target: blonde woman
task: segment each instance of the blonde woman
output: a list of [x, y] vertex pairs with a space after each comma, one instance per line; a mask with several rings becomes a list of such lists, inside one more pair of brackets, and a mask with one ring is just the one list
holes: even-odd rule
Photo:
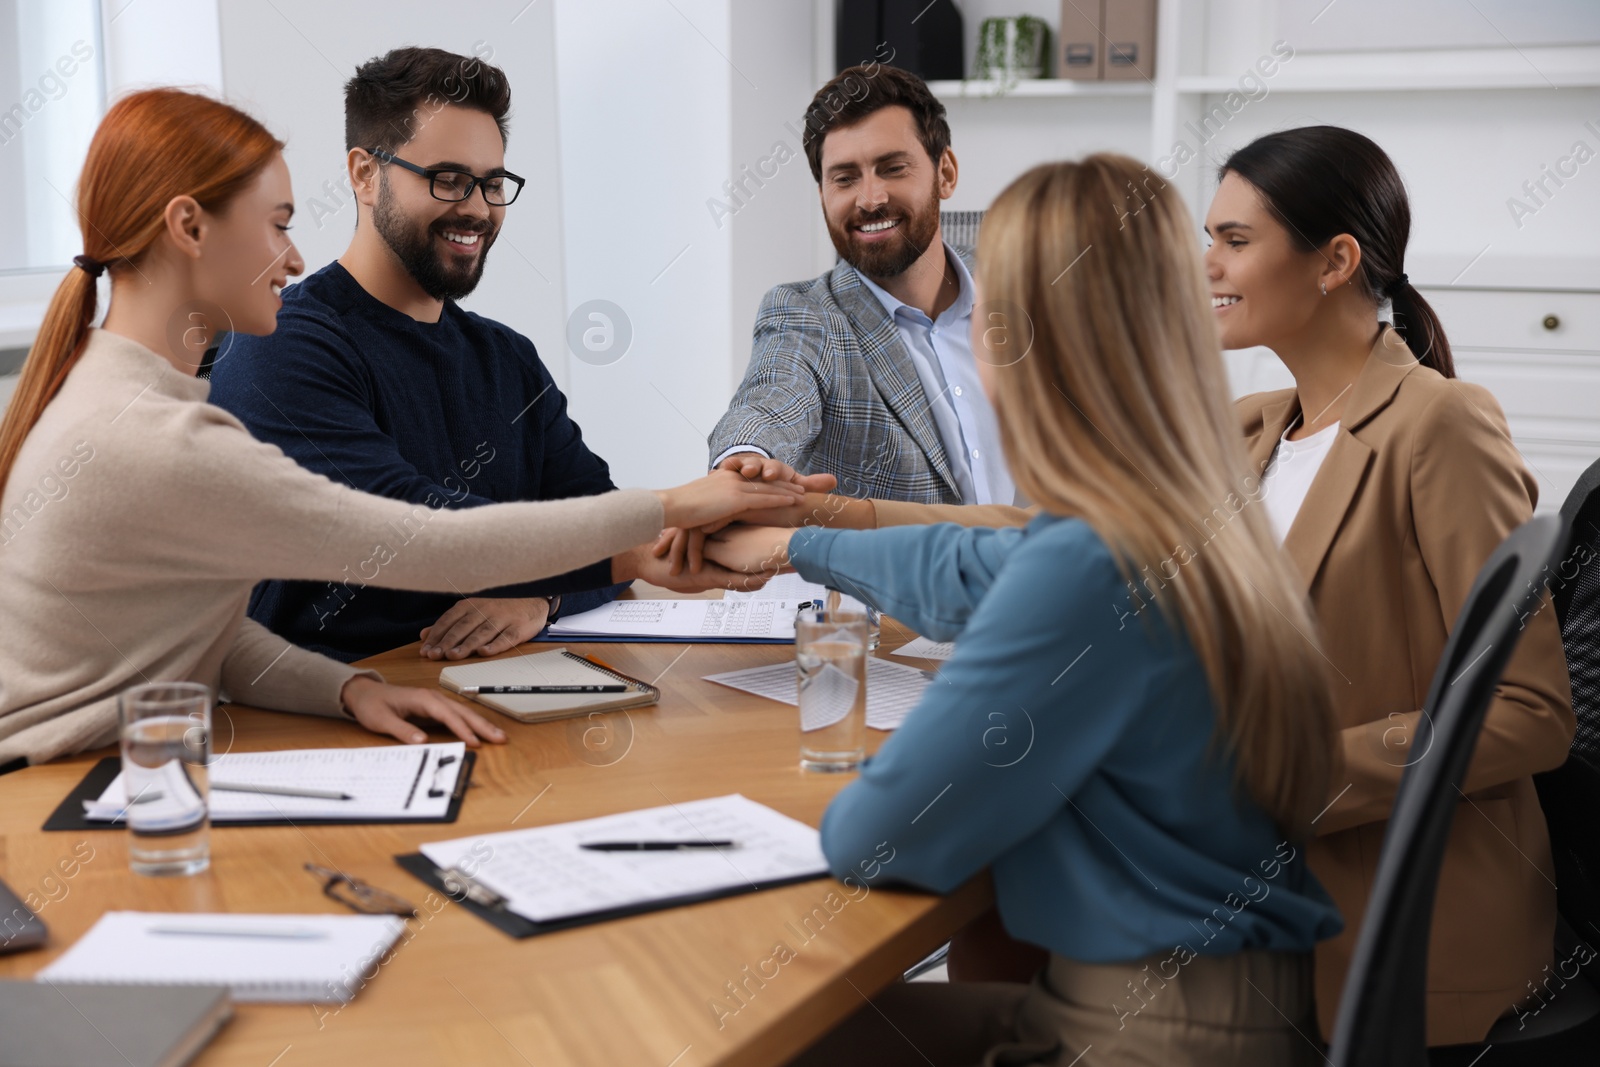
[[1031, 320], [1036, 337], [1025, 359], [984, 369], [1012, 476], [1042, 512], [1022, 529], [911, 526], [877, 531], [728, 527], [706, 543], [709, 558], [736, 571], [791, 566], [806, 578], [849, 590], [935, 639], [959, 639], [957, 650], [919, 706], [826, 812], [822, 843], [836, 874], [947, 892], [988, 868], [1008, 933], [1050, 953], [1034, 983], [896, 985], [801, 1059], [800, 1063], [1299, 1064], [1321, 1059], [1311, 1043], [1313, 946], [1340, 930], [1339, 915], [1304, 863], [1301, 842], [1326, 799], [1332, 770], [1328, 687], [1306, 605], [1261, 509], [1242, 505], [1255, 492], [1228, 395], [1192, 225], [1178, 195], [1130, 158], [1102, 155], [1031, 169], [994, 202], [981, 235], [982, 307]]
[[[581, 499], [449, 511], [365, 495], [308, 472], [277, 449], [254, 440], [236, 418], [207, 402], [208, 384], [194, 378], [209, 332], [227, 322], [236, 331], [267, 335], [275, 329], [280, 288], [303, 267], [288, 232], [294, 204], [280, 142], [247, 114], [198, 94], [158, 88], [126, 96], [109, 110], [89, 147], [76, 204], [86, 247], [53, 297], [0, 430], [0, 772], [114, 741], [116, 694], [141, 680], [190, 680], [225, 689], [232, 699], [262, 707], [352, 719], [368, 729], [417, 744], [426, 736], [414, 720], [432, 720], [472, 745], [506, 736], [485, 718], [432, 690], [388, 685], [379, 677], [291, 645], [244, 616], [251, 587], [264, 578], [324, 580], [339, 596], [357, 596], [363, 584], [461, 593], [555, 574], [612, 556], [615, 580], [630, 578], [664, 523], [689, 526], [794, 498], [800, 486], [752, 483], [727, 472], [669, 491], [623, 490]], [[112, 298], [103, 327], [93, 330], [99, 276], [110, 270]]]

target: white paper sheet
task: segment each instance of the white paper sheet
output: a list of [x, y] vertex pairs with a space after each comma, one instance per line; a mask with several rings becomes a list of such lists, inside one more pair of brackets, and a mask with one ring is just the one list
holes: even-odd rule
[[[931, 680], [926, 673], [915, 668], [868, 656], [867, 661], [867, 727], [890, 731], [898, 726], [909, 711], [917, 705]], [[796, 706], [798, 702], [796, 666], [792, 661], [768, 666], [704, 676], [706, 680]]]
[[781, 599], [709, 600], [685, 599], [677, 600], [618, 600], [579, 614], [557, 620], [549, 628], [551, 638], [579, 640], [587, 635], [715, 640], [719, 638], [757, 638], [793, 641], [795, 631], [794, 622], [798, 601]]
[[[826, 601], [828, 590], [819, 584], [805, 582], [796, 572], [776, 576], [759, 590], [749, 592], [727, 591], [720, 600], [686, 599], [619, 600], [551, 623], [549, 637], [577, 639], [587, 636], [630, 637], [715, 641], [720, 638], [743, 638], [793, 641], [795, 633], [795, 613], [813, 601]], [[842, 610], [862, 611], [865, 605], [850, 596], [841, 597]]]
[[[448, 810], [464, 758], [465, 744], [456, 742], [410, 746], [392, 745], [354, 748], [302, 749], [216, 755], [210, 770], [210, 806], [212, 822], [289, 818], [422, 818], [443, 816]], [[126, 801], [122, 776], [119, 772], [96, 801], [85, 801], [85, 818], [100, 821], [120, 820]], [[220, 790], [219, 783], [264, 785], [341, 792], [354, 798], [347, 801]]]
[[[826, 601], [829, 591], [825, 585], [805, 581], [798, 573], [792, 572], [778, 575], [768, 581], [761, 589], [749, 592], [735, 591], [725, 591], [723, 601], [760, 600], [781, 600], [794, 602], [798, 606], [810, 601]], [[865, 605], [854, 597], [841, 594], [841, 610], [852, 611], [864, 611]]]
[[[459, 868], [481, 885], [505, 898], [507, 909], [540, 922], [792, 878], [827, 874], [817, 830], [737, 794], [566, 823], [423, 844], [420, 851], [440, 869]], [[585, 842], [637, 840], [733, 840], [737, 847], [650, 852], [599, 852], [578, 847]]]
[[948, 660], [953, 654], [955, 646], [953, 642], [936, 642], [924, 637], [918, 636], [914, 640], [889, 654], [902, 657], [936, 660]]

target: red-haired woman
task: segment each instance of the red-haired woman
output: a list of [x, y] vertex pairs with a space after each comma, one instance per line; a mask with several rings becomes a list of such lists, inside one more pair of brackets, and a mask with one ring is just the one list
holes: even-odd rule
[[[273, 332], [281, 287], [304, 266], [287, 233], [294, 206], [281, 143], [249, 115], [206, 97], [170, 88], [132, 94], [111, 107], [91, 143], [77, 194], [84, 249], [50, 303], [0, 433], [0, 769], [106, 744], [115, 738], [115, 698], [123, 688], [145, 680], [194, 680], [223, 689], [234, 700], [262, 707], [354, 719], [370, 730], [418, 743], [426, 736], [410, 719], [433, 719], [470, 744], [505, 738], [489, 721], [433, 691], [385, 685], [380, 677], [293, 646], [245, 617], [251, 586], [266, 578], [329, 581], [350, 597], [364, 584], [462, 593], [556, 574], [631, 550], [668, 526], [696, 526], [743, 510], [794, 500], [798, 485], [752, 482], [724, 472], [669, 491], [621, 490], [589, 498], [455, 510], [421, 507], [359, 493], [306, 471], [207, 401], [208, 386], [194, 374], [214, 331]], [[112, 299], [102, 327], [93, 330], [97, 277], [109, 270]]]

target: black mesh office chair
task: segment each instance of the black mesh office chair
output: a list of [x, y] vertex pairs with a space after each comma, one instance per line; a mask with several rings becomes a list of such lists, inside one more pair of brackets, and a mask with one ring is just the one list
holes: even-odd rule
[[1600, 768], [1600, 492], [1600, 460], [1584, 472], [1560, 509], [1571, 528], [1569, 547], [1561, 562], [1555, 566], [1551, 583], [1557, 614], [1560, 619], [1571, 679], [1577, 728], [1572, 751], [1592, 768]]
[[942, 236], [958, 253], [970, 256], [975, 254], [978, 242], [978, 234], [984, 214], [984, 210], [941, 210], [940, 215]]
[[[1558, 891], [1558, 910], [1564, 927], [1560, 934], [1573, 947], [1580, 938], [1586, 944], [1600, 946], [1600, 838], [1594, 827], [1600, 812], [1600, 491], [1600, 461], [1585, 471], [1560, 510], [1571, 531], [1565, 554], [1552, 568], [1551, 587], [1569, 669], [1577, 727], [1571, 755], [1563, 767], [1534, 777], [1549, 829]], [[1599, 963], [1588, 971], [1592, 981], [1600, 972]], [[1557, 957], [1563, 958], [1562, 945], [1558, 944]]]
[[[1419, 1067], [1431, 1063], [1425, 1040], [1425, 988], [1430, 929], [1443, 854], [1465, 775], [1492, 696], [1521, 633], [1524, 616], [1537, 609], [1549, 575], [1564, 553], [1567, 525], [1561, 516], [1539, 516], [1517, 529], [1494, 552], [1481, 571], [1453, 627], [1426, 700], [1413, 751], [1423, 754], [1404, 773], [1381, 850], [1373, 890], [1343, 991], [1328, 1057], [1332, 1067]], [[1432, 1063], [1447, 1062], [1452, 1053], [1470, 1053], [1482, 1067], [1529, 1063], [1593, 1062], [1596, 1040], [1587, 1033], [1600, 1015], [1600, 996], [1579, 977], [1556, 989], [1542, 1010], [1498, 1024], [1485, 1046], [1435, 1050]], [[1588, 1059], [1571, 1060], [1568, 1046], [1587, 1048]]]

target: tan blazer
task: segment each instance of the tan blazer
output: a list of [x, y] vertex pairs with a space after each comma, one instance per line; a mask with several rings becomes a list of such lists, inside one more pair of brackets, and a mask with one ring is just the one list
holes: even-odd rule
[[[1447, 635], [1482, 564], [1505, 536], [1531, 516], [1538, 489], [1512, 442], [1501, 410], [1489, 391], [1421, 366], [1394, 330], [1384, 331], [1351, 390], [1336, 437], [1285, 540], [1285, 548], [1306, 582], [1330, 665], [1344, 765], [1308, 852], [1311, 864], [1345, 915], [1345, 931], [1316, 952], [1316, 994], [1321, 1031], [1328, 1036], [1366, 903], [1398, 781], [1414, 754], [1409, 745]], [[1557, 623], [1547, 603], [1531, 620], [1491, 704], [1455, 817], [1438, 888], [1430, 947], [1426, 1032], [1431, 1045], [1480, 1041], [1496, 1019], [1527, 998], [1552, 956], [1556, 895], [1547, 830], [1530, 775], [1562, 764], [1575, 730], [1569, 681]], [[1254, 471], [1263, 471], [1300, 406], [1293, 389], [1244, 397], [1237, 402]]]

